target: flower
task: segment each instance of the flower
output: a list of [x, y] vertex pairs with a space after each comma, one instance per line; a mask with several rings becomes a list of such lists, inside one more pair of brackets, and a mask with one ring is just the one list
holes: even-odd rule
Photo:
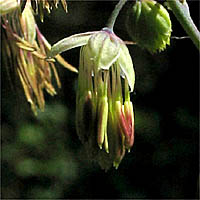
[[[46, 9], [49, 14], [53, 8], [58, 8], [58, 5], [60, 1], [61, 1], [63, 7], [66, 13], [67, 11], [67, 5], [66, 0], [32, 0], [31, 1], [31, 6], [35, 14], [39, 14], [41, 20], [43, 23], [44, 15], [44, 10]], [[30, 0], [20, 0], [20, 3], [22, 11], [26, 4], [26, 2], [29, 2]]]
[[[53, 64], [54, 59], [46, 60], [47, 54], [51, 47], [51, 46], [45, 38], [41, 33], [35, 21], [32, 11], [30, 1], [27, 2], [22, 14], [20, 10], [18, 9], [8, 14], [6, 14], [1, 17], [2, 23], [2, 38], [3, 36], [2, 44], [4, 51], [2, 51], [7, 63], [8, 71], [15, 72], [19, 78], [23, 87], [25, 95], [27, 99], [31, 106], [33, 112], [37, 115], [37, 106], [43, 111], [45, 103], [43, 92], [44, 89], [52, 96], [56, 94], [55, 89], [51, 82], [53, 72], [58, 86], [60, 89], [61, 85], [57, 72], [54, 63]], [[65, 61], [57, 54], [56, 59], [66, 67], [73, 71], [77, 71]]]
[[67, 5], [66, 0], [0, 0], [0, 15], [4, 15], [9, 13], [17, 9], [21, 8], [20, 12], [22, 13], [24, 9], [26, 6], [26, 4], [30, 4], [35, 14], [39, 14], [41, 21], [43, 21], [44, 17], [44, 12], [45, 8], [49, 14], [53, 8], [57, 8], [60, 1], [61, 1], [63, 7], [66, 13], [67, 11]]
[[126, 46], [122, 40], [118, 37], [108, 28], [105, 28], [100, 31], [91, 32], [74, 35], [64, 39], [53, 45], [49, 56], [52, 57], [64, 51], [78, 46], [82, 46], [80, 52], [80, 58], [77, 95], [76, 100], [76, 125], [78, 136], [86, 148], [89, 158], [98, 162], [103, 169], [108, 170], [112, 165], [117, 169], [125, 153], [125, 149], [131, 150], [134, 140], [134, 121], [133, 106], [130, 100], [130, 91], [132, 92], [134, 88], [135, 77], [132, 60]]
[[157, 2], [153, 0], [138, 0], [129, 10], [127, 17], [127, 24], [126, 22], [128, 32], [133, 41], [137, 43], [140, 47], [148, 50], [149, 52], [154, 53], [157, 51], [161, 51], [165, 49], [167, 44], [169, 45], [170, 43], [170, 38], [172, 29], [171, 28], [171, 23], [170, 18], [168, 12], [162, 5]]

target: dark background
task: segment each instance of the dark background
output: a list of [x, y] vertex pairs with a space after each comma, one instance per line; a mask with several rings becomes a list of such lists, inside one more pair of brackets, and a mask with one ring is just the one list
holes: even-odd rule
[[[190, 39], [178, 40], [172, 39], [171, 44], [165, 51], [158, 54], [152, 55], [134, 45], [127, 46], [133, 59], [136, 76], [135, 90], [131, 97], [134, 104], [135, 114], [135, 142], [131, 152], [126, 154], [118, 169], [111, 169], [107, 172], [102, 171], [98, 164], [87, 161], [83, 147], [76, 134], [75, 125], [75, 100], [77, 80], [77, 74], [70, 72], [57, 63], [57, 67], [63, 87], [57, 90], [58, 96], [52, 97], [45, 93], [46, 104], [45, 112], [39, 112], [37, 117], [34, 116], [25, 98], [19, 83], [15, 82], [12, 89], [3, 62], [1, 77], [1, 115], [2, 119], [1, 130], [1, 165], [1, 190], [2, 198], [25, 198], [36, 199], [43, 198], [47, 199], [66, 198], [178, 198], [194, 199], [199, 197], [199, 147], [199, 64], [199, 52], [193, 44]], [[37, 20], [40, 29], [48, 40], [52, 44], [63, 38], [77, 33], [102, 29], [117, 2], [107, 1], [68, 1], [68, 14], [64, 12], [61, 6], [50, 14], [45, 15], [44, 24]], [[130, 6], [130, 2], [125, 5], [118, 18], [114, 30], [116, 34], [124, 40], [130, 40], [125, 27], [126, 10]], [[79, 58], [79, 47], [61, 54], [67, 61], [78, 68]], [[189, 1], [190, 11], [195, 24], [199, 27], [199, 1]], [[173, 27], [172, 36], [183, 36], [187, 35], [169, 10]]]

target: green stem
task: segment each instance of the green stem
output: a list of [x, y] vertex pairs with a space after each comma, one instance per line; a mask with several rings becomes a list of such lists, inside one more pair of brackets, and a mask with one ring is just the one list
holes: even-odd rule
[[178, 0], [167, 0], [169, 6], [176, 17], [186, 32], [190, 37], [193, 42], [199, 51], [200, 51], [200, 34], [191, 17], [189, 12], [189, 8], [187, 3], [186, 0], [183, 1], [183, 3]]
[[124, 5], [127, 1], [128, 0], [120, 0], [116, 6], [115, 7], [115, 8], [112, 13], [109, 19], [108, 20], [106, 27], [112, 30], [113, 32], [113, 28], [117, 17], [120, 11]]

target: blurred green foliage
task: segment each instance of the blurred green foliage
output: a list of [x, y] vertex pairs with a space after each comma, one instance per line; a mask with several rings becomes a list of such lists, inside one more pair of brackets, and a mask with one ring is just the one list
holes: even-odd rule
[[[23, 92], [16, 79], [13, 83], [15, 89], [11, 89], [5, 67], [2, 62], [2, 124], [1, 128], [2, 138], [2, 198], [7, 199], [20, 198], [36, 199], [79, 198], [172, 198], [198, 198], [198, 182], [199, 178], [198, 165], [198, 137], [198, 130], [199, 126], [198, 117], [198, 53], [190, 40], [172, 41], [169, 48], [161, 54], [151, 55], [136, 46], [128, 46], [133, 59], [136, 73], [136, 88], [131, 97], [135, 108], [135, 143], [130, 153], [125, 156], [118, 170], [112, 169], [105, 173], [97, 164], [89, 161], [75, 131], [75, 99], [77, 75], [59, 66], [58, 70], [61, 78], [62, 88], [56, 97], [46, 96], [45, 112], [39, 112], [37, 118], [33, 115], [29, 106], [25, 99]], [[55, 10], [51, 15], [46, 15], [43, 25], [38, 19], [40, 29], [52, 44], [61, 39], [72, 34], [92, 30], [100, 30], [104, 25], [116, 2], [81, 2], [69, 1], [68, 6], [69, 13], [65, 14], [62, 9]], [[120, 15], [114, 29], [116, 34], [125, 40], [129, 40], [123, 24], [128, 3]], [[62, 55], [77, 68], [79, 56], [79, 49], [74, 49]], [[172, 16], [173, 34], [185, 35], [183, 31]], [[197, 12], [196, 3], [191, 3], [191, 13]]]

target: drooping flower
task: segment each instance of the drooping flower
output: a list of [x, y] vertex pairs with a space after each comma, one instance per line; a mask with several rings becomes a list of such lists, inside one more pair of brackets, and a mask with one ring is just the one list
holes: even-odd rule
[[82, 46], [80, 52], [80, 58], [78, 84], [76, 103], [76, 125], [78, 136], [86, 148], [89, 158], [98, 162], [103, 169], [109, 169], [112, 165], [117, 169], [125, 153], [125, 149], [130, 150], [134, 141], [134, 121], [133, 106], [130, 100], [130, 91], [132, 92], [134, 88], [135, 77], [132, 60], [126, 46], [122, 40], [118, 37], [108, 28], [105, 28], [100, 31], [78, 34], [64, 39], [53, 45], [49, 56], [52, 57], [64, 51], [75, 47]]
[[[28, 0], [22, 14], [20, 8], [18, 8], [14, 11], [8, 14], [1, 16], [2, 25], [2, 35], [3, 39], [2, 41], [3, 57], [6, 58], [5, 63], [5, 67], [10, 68], [8, 71], [16, 72], [22, 84], [27, 101], [30, 103], [32, 110], [36, 115], [38, 106], [43, 111], [45, 103], [43, 92], [44, 88], [50, 95], [55, 95], [56, 93], [55, 89], [51, 82], [52, 76], [52, 71], [54, 75], [57, 82], [58, 87], [62, 87], [54, 64], [51, 59], [50, 62], [46, 60], [47, 54], [51, 47], [51, 46], [39, 30], [36, 23], [32, 12], [30, 0], [29, 2]], [[56, 59], [72, 71], [76, 71], [76, 69], [71, 66], [66, 62], [65, 62], [60, 55], [56, 55]]]

